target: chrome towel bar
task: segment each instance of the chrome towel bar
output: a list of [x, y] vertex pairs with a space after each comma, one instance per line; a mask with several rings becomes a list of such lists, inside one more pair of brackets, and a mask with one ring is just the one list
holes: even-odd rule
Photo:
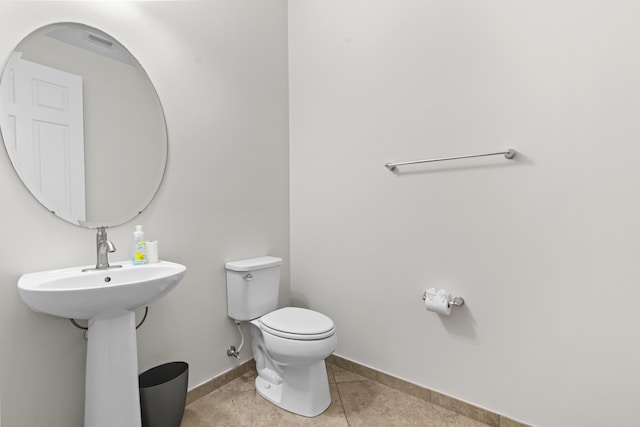
[[453, 160], [470, 158], [490, 156], [500, 155], [504, 155], [505, 159], [511, 159], [515, 158], [517, 153], [514, 149], [508, 148], [507, 150], [499, 152], [486, 153], [469, 155], [449, 157], [422, 160], [402, 162], [390, 163], [386, 163], [385, 166], [389, 171], [395, 171], [399, 165], [400, 166], [414, 164], [435, 162]]

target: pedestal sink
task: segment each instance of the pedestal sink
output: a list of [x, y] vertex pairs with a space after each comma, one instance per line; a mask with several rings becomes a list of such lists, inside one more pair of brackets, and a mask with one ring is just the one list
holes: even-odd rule
[[18, 280], [18, 288], [21, 298], [32, 310], [66, 318], [89, 320], [86, 373], [85, 408], [85, 427], [141, 427], [141, 419], [138, 386], [138, 371], [135, 320], [135, 311], [172, 290], [181, 280], [186, 270], [184, 265], [165, 261], [151, 264], [133, 265], [129, 262], [120, 262], [121, 268], [83, 271], [93, 266], [85, 266], [25, 274]]

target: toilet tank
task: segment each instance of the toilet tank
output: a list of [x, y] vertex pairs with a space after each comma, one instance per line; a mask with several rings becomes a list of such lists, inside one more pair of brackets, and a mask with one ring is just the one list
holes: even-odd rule
[[242, 321], [253, 320], [275, 310], [278, 304], [280, 271], [283, 259], [270, 256], [256, 258], [228, 262], [224, 265], [227, 272], [227, 306], [228, 316], [235, 320]]

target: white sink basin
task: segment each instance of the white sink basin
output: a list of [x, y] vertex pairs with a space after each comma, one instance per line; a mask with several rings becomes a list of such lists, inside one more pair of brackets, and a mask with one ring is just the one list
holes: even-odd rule
[[32, 310], [66, 318], [85, 319], [114, 317], [129, 311], [134, 311], [172, 290], [183, 277], [187, 267], [180, 264], [164, 261], [150, 264], [134, 265], [129, 261], [114, 263], [123, 267], [103, 270], [81, 271], [92, 266], [67, 268], [26, 274], [21, 276], [18, 282], [19, 295]]
[[116, 426], [141, 427], [141, 419], [138, 380], [137, 347], [135, 310], [172, 290], [181, 280], [186, 270], [184, 265], [165, 261], [142, 265], [133, 265], [129, 261], [117, 263], [123, 267], [103, 270], [81, 271], [89, 266], [70, 268], [25, 274], [18, 280], [18, 288], [21, 298], [32, 310], [66, 318], [88, 319], [84, 427], [111, 427]]

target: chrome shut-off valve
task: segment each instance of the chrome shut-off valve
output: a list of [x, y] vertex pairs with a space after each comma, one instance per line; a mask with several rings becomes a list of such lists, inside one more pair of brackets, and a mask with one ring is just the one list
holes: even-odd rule
[[241, 357], [238, 350], [236, 350], [236, 347], [232, 345], [233, 346], [228, 347], [227, 352], [227, 356], [229, 357], [233, 357], [239, 360]]

